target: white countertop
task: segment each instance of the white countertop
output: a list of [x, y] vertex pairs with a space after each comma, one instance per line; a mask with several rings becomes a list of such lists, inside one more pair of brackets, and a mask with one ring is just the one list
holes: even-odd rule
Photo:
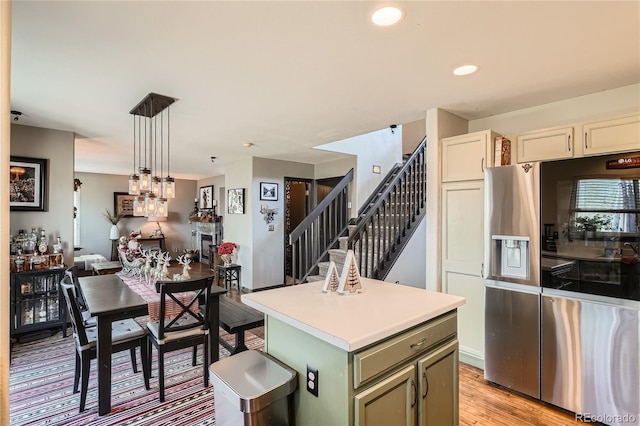
[[264, 313], [349, 352], [354, 351], [448, 312], [464, 304], [465, 298], [366, 278], [360, 278], [365, 290], [361, 294], [340, 295], [336, 293], [323, 293], [322, 289], [324, 282], [320, 281], [242, 295], [241, 300], [246, 304]]

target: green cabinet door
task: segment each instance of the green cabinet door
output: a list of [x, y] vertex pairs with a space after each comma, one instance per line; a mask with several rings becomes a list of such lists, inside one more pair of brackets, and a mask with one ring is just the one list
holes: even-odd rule
[[416, 404], [417, 392], [415, 381], [416, 373], [416, 365], [408, 366], [371, 387], [355, 395], [355, 426], [365, 426], [414, 425], [417, 412]]
[[431, 353], [418, 361], [418, 388], [419, 392], [418, 401], [418, 425], [425, 426], [458, 425], [458, 341], [454, 340]]

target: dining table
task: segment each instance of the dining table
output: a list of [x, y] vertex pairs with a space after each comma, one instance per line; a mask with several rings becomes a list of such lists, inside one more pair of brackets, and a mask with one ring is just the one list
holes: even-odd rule
[[[112, 347], [112, 322], [123, 319], [140, 317], [148, 314], [148, 303], [137, 293], [133, 290], [116, 274], [79, 277], [79, 283], [85, 299], [88, 310], [91, 316], [96, 318], [97, 326], [98, 400], [99, 415], [109, 414], [111, 410], [111, 389], [112, 367], [111, 363]], [[216, 330], [219, 323], [219, 297], [227, 290], [212, 284], [210, 296], [211, 309], [209, 321], [212, 329]], [[209, 361], [213, 363], [219, 360], [219, 333], [213, 332], [209, 334], [209, 347], [204, 350], [209, 350]], [[208, 277], [214, 278], [214, 272], [209, 269], [208, 265], [200, 264], [192, 266], [190, 273], [192, 279]], [[169, 277], [182, 271], [182, 267], [174, 266], [169, 268]]]

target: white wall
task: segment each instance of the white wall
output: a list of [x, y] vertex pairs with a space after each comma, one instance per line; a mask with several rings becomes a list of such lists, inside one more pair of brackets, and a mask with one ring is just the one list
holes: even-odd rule
[[392, 282], [399, 282], [400, 284], [419, 288], [425, 288], [426, 278], [426, 270], [420, 260], [425, 258], [426, 254], [426, 215], [419, 223], [414, 225], [417, 227], [411, 238], [407, 243], [403, 250], [385, 279], [385, 281]]
[[502, 134], [515, 141], [515, 134], [540, 129], [565, 125], [584, 120], [597, 120], [640, 111], [640, 84], [636, 84], [619, 88], [533, 107], [475, 120], [469, 121], [469, 132], [473, 132], [490, 129]]
[[[323, 145], [315, 148], [355, 155], [357, 158], [354, 181], [355, 194], [352, 195], [356, 202], [352, 209], [352, 217], [393, 167], [397, 164], [402, 162], [402, 126], [398, 126], [392, 134], [391, 129], [385, 129]], [[376, 174], [372, 172], [373, 165], [381, 166], [381, 174]]]
[[11, 155], [17, 156], [47, 159], [46, 192], [46, 199], [47, 211], [41, 212], [30, 212], [16, 211], [10, 213], [10, 230], [13, 235], [17, 235], [19, 229], [30, 230], [31, 226], [45, 229], [50, 245], [56, 242], [56, 237], [60, 236], [63, 243], [65, 264], [73, 264], [73, 189], [74, 147], [74, 134], [70, 132], [19, 125], [11, 125]]
[[[321, 163], [315, 165], [314, 176], [316, 180], [346, 175], [352, 168], [354, 171], [354, 179], [348, 187], [348, 199], [351, 206], [357, 206], [357, 201], [356, 196], [357, 192], [356, 188], [357, 182], [355, 172], [357, 169], [357, 156], [353, 155], [349, 155], [348, 158]], [[351, 218], [357, 216], [357, 209], [348, 208], [348, 217]]]
[[[284, 177], [311, 179], [314, 177], [314, 166], [310, 164], [261, 158], [254, 158], [252, 173], [252, 203], [253, 207], [249, 213], [252, 218], [253, 256], [251, 267], [253, 280], [245, 283], [246, 287], [254, 290], [283, 284], [285, 279], [284, 268], [284, 244], [285, 240], [284, 209]], [[259, 188], [260, 182], [278, 183], [278, 201], [268, 201], [260, 200], [260, 193]], [[271, 209], [278, 208], [272, 223], [274, 230], [270, 231], [260, 211], [262, 204]]]
[[402, 124], [402, 152], [404, 155], [411, 154], [420, 143], [426, 134], [426, 119], [419, 120]]
[[222, 217], [225, 210], [226, 202], [225, 197], [221, 197], [220, 189], [225, 187], [225, 175], [220, 175], [218, 176], [211, 177], [204, 179], [198, 180], [196, 189], [193, 195], [194, 199], [198, 197], [200, 187], [212, 185], [214, 186], [213, 197], [217, 202], [216, 214]]
[[440, 219], [441, 215], [441, 192], [440, 179], [441, 171], [440, 158], [441, 152], [440, 139], [461, 134], [467, 133], [467, 121], [446, 111], [436, 108], [428, 111], [426, 120], [427, 138], [426, 152], [427, 158], [427, 195], [426, 202], [427, 206], [426, 215], [427, 219], [426, 230], [426, 276], [425, 289], [440, 291], [441, 287], [440, 269], [441, 235]]
[[[233, 189], [245, 189], [245, 214], [228, 214], [225, 210], [224, 217], [224, 240], [236, 243], [239, 247], [237, 251], [235, 262], [241, 265], [240, 286], [251, 289], [254, 275], [252, 266], [254, 256], [261, 253], [254, 251], [253, 234], [253, 222], [252, 213], [255, 209], [255, 205], [252, 199], [253, 195], [252, 188], [252, 174], [251, 172], [254, 159], [250, 158], [241, 160], [227, 166], [225, 177], [225, 187], [227, 191]], [[267, 256], [270, 252], [260, 254]]]
[[320, 179], [331, 178], [339, 176], [344, 176], [348, 171], [357, 167], [357, 157], [354, 155], [349, 155], [348, 158], [315, 164], [314, 173], [314, 179], [318, 180]]
[[[3, 1], [0, 5], [0, 169], [1, 175], [8, 176], [9, 171], [11, 127], [10, 85], [11, 59], [11, 2]], [[0, 353], [0, 424], [9, 424], [10, 412], [9, 386], [10, 346], [5, 343], [9, 341], [10, 318], [8, 314], [10, 303], [10, 286], [5, 284], [0, 291], [0, 311], [5, 312], [0, 323], [0, 341], [5, 342], [3, 349]], [[0, 249], [0, 275], [6, 278], [9, 274], [9, 249], [8, 244], [10, 232], [9, 197], [9, 185], [1, 185], [0, 190], [0, 241], [6, 242]]]

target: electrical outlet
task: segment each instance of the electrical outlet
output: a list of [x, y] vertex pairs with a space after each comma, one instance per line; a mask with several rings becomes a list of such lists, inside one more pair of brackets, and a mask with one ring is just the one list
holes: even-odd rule
[[273, 224], [269, 224], [268, 229], [268, 231], [274, 231], [274, 226]]
[[318, 369], [314, 368], [307, 364], [307, 373], [306, 378], [307, 386], [307, 391], [311, 393], [318, 398], [318, 379], [319, 381], [318, 373]]

